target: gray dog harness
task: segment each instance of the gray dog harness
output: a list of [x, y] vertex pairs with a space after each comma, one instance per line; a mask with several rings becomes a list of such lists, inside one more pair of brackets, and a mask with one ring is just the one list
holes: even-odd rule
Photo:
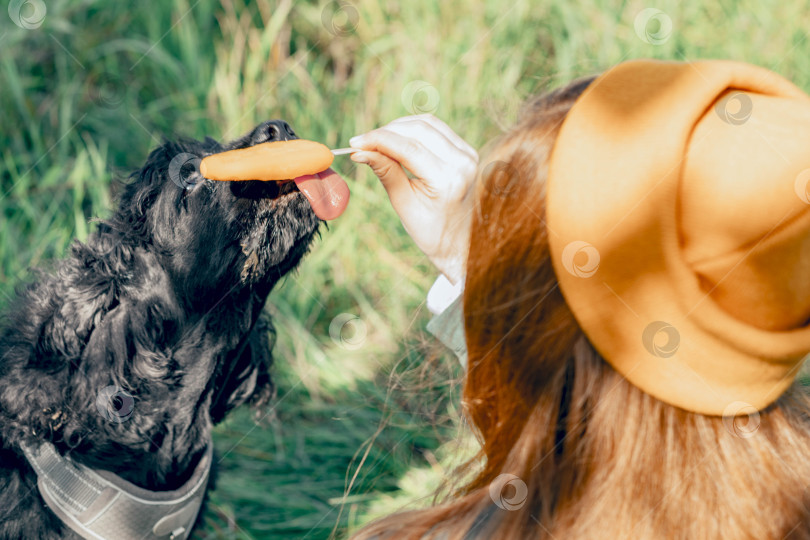
[[212, 461], [212, 443], [209, 439], [206, 450], [188, 481], [179, 489], [171, 491], [150, 491], [137, 486], [108, 471], [90, 469], [59, 454], [51, 443], [42, 443], [38, 448], [22, 447], [25, 456], [37, 474], [39, 492], [50, 509], [69, 527], [84, 539], [105, 540], [156, 540], [161, 539], [178, 540], [187, 538], [199, 512], [207, 485]]

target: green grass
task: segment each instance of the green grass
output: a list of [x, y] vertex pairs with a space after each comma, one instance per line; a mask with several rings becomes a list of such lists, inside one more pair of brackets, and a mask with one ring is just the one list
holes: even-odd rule
[[[134, 170], [163, 135], [234, 137], [267, 118], [286, 118], [301, 136], [344, 147], [351, 136], [418, 109], [431, 109], [478, 148], [510, 124], [525, 97], [629, 58], [650, 57], [679, 60], [717, 57], [749, 61], [774, 69], [810, 91], [810, 11], [806, 3], [757, 0], [649, 3], [612, 0], [413, 1], [358, 0], [342, 12], [325, 1], [179, 0], [175, 2], [114, 3], [97, 0], [46, 0], [47, 14], [40, 28], [25, 31], [0, 12], [0, 305], [34, 267], [63, 254], [72, 238], [84, 239], [93, 230], [88, 218], [107, 215], [112, 205], [111, 180]], [[450, 361], [425, 375], [423, 299], [435, 272], [409, 241], [374, 177], [342, 157], [335, 167], [348, 178], [353, 192], [349, 211], [329, 227], [302, 265], [271, 297], [279, 335], [276, 349], [279, 398], [257, 426], [246, 410], [233, 415], [215, 433], [222, 469], [200, 538], [326, 538], [334, 529], [339, 537], [373, 517], [408, 504], [425, 504], [450, 463], [469, 451], [455, 447], [459, 387], [447, 381], [460, 375]], [[633, 30], [637, 14], [650, 6], [664, 11], [674, 23], [671, 36], [661, 45], [646, 43]], [[351, 313], [364, 322], [368, 334], [361, 348], [345, 349], [330, 338], [329, 324], [341, 313]], [[403, 94], [412, 81], [426, 81], [431, 88], [414, 96]], [[653, 20], [646, 29], [654, 34], [661, 30]]]

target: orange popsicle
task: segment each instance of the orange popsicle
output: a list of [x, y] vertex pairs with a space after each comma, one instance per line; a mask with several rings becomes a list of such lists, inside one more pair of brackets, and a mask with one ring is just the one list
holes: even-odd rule
[[300, 176], [316, 174], [328, 169], [333, 160], [334, 156], [328, 147], [315, 141], [296, 139], [296, 140], [268, 142], [246, 148], [233, 150], [207, 156], [201, 161], [200, 172], [204, 178], [222, 181], [258, 180], [270, 181], [290, 180]]

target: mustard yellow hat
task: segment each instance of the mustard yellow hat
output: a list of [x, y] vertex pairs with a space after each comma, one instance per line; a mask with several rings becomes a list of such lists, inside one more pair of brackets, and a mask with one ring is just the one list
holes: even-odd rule
[[643, 60], [621, 63], [594, 80], [568, 113], [552, 152], [547, 189], [547, 225], [553, 262], [563, 296], [592, 344], [613, 367], [637, 387], [663, 401], [687, 410], [710, 415], [734, 415], [752, 407], [758, 411], [776, 400], [792, 382], [810, 348], [810, 97], [788, 81], [766, 69], [731, 61], [668, 62]]

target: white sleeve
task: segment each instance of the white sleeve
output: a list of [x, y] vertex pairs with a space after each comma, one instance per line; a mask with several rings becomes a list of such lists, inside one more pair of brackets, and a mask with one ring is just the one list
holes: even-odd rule
[[426, 304], [429, 311], [434, 315], [438, 315], [447, 309], [463, 292], [464, 281], [460, 280], [456, 285], [452, 285], [448, 279], [441, 273], [431, 287], [427, 295]]
[[462, 302], [463, 280], [454, 287], [445, 276], [440, 275], [433, 285], [428, 293], [426, 305], [433, 316], [427, 325], [426, 330], [454, 353], [466, 370], [467, 360], [467, 353]]

